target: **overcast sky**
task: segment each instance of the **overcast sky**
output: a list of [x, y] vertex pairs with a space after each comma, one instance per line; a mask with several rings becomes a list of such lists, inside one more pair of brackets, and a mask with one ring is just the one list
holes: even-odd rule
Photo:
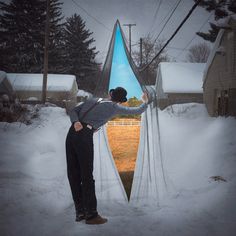
[[[136, 23], [136, 26], [132, 28], [132, 40], [133, 44], [137, 43], [140, 38], [145, 36], [149, 33], [155, 38], [165, 22], [165, 18], [179, 0], [61, 0], [63, 3], [63, 13], [65, 18], [70, 16], [75, 13], [80, 14], [85, 21], [88, 29], [94, 33], [93, 36], [96, 41], [95, 45], [100, 52], [97, 57], [98, 61], [103, 61], [105, 58], [114, 25], [118, 18], [121, 24]], [[213, 19], [214, 15], [209, 18], [210, 13], [200, 7], [198, 7], [191, 16], [169, 45], [169, 47], [184, 49], [191, 40], [191, 43], [188, 47], [204, 40], [194, 34], [202, 27], [201, 31], [207, 31], [209, 27], [208, 21]], [[194, 4], [194, 0], [182, 0], [171, 19], [160, 36], [161, 39], [168, 39]], [[178, 61], [185, 61], [186, 51], [180, 55], [181, 50], [173, 49], [168, 48], [168, 54], [172, 59], [176, 59]], [[128, 38], [128, 27], [123, 27], [127, 40]], [[88, 14], [73, 2], [74, 1], [87, 11]], [[90, 14], [103, 24], [100, 24], [90, 16], [87, 15]], [[156, 18], [154, 17], [160, 2], [161, 2]], [[138, 45], [133, 47], [133, 50], [138, 49]], [[2, 0], [8, 2], [11, 0]]]
[[[63, 12], [66, 18], [67, 17], [74, 13], [80, 14], [85, 21], [87, 28], [94, 33], [93, 36], [96, 41], [95, 43], [97, 48], [100, 52], [96, 59], [103, 60], [105, 58], [112, 32], [112, 30], [116, 20], [119, 19], [121, 25], [129, 23], [136, 23], [136, 26], [132, 28], [132, 40], [134, 45], [138, 41], [140, 37], [145, 37], [149, 32], [155, 39], [164, 23], [163, 20], [166, 16], [179, 0], [67, 0], [63, 0]], [[185, 48], [192, 39], [190, 46], [202, 40], [201, 38], [197, 36], [193, 39], [196, 31], [203, 27], [202, 30], [206, 31], [209, 27], [208, 21], [210, 14], [199, 6], [194, 12], [189, 19], [170, 44], [169, 47], [181, 48]], [[194, 0], [182, 0], [171, 19], [160, 36], [161, 39], [168, 39], [194, 4]], [[171, 58], [178, 56], [177, 61], [185, 60], [185, 53], [180, 54], [181, 50], [177, 50], [172, 48], [173, 49], [168, 49], [168, 53]], [[72, 1], [77, 2], [82, 7], [91, 15], [106, 26], [101, 25], [88, 15]], [[128, 27], [123, 27], [127, 40], [128, 38]], [[154, 17], [160, 2], [161, 1], [161, 4], [156, 18]], [[138, 49], [138, 48], [134, 46], [133, 50]], [[212, 15], [210, 19], [214, 18]]]

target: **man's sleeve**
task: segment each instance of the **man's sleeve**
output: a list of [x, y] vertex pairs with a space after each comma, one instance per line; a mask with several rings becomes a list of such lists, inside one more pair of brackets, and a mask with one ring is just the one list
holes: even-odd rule
[[116, 114], [120, 114], [127, 115], [131, 114], [134, 115], [143, 113], [147, 108], [149, 106], [145, 103], [142, 104], [138, 107], [128, 107], [117, 104], [116, 107]]
[[69, 116], [70, 116], [71, 123], [73, 123], [77, 121], [79, 121], [79, 113], [84, 103], [81, 103], [81, 104], [75, 107], [69, 112]]

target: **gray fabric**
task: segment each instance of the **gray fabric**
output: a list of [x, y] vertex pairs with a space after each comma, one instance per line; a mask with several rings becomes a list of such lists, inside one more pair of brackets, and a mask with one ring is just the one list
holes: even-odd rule
[[103, 68], [101, 76], [98, 82], [95, 91], [94, 90], [93, 94], [98, 97], [103, 97], [107, 95], [109, 86], [111, 70], [113, 54], [114, 52], [115, 39], [116, 29], [118, 22], [119, 21], [117, 21], [114, 27], [111, 39], [109, 45], [108, 51]]
[[90, 111], [83, 120], [80, 120], [81, 116], [82, 118], [84, 113], [85, 112], [97, 101], [97, 97], [92, 99], [88, 100], [82, 104], [81, 104], [73, 109], [70, 113], [70, 119], [72, 123], [78, 121], [80, 121], [89, 124], [94, 128], [96, 129], [100, 127], [113, 117], [117, 115], [141, 114], [142, 113], [146, 110], [148, 105], [145, 103], [142, 104], [138, 107], [126, 107], [118, 104], [109, 100], [103, 100]]
[[143, 76], [139, 71], [132, 58], [127, 47], [126, 43], [124, 39], [125, 37], [119, 21], [117, 20], [114, 27], [108, 51], [105, 62], [103, 68], [102, 74], [97, 84], [97, 86], [94, 92], [94, 95], [98, 97], [104, 97], [108, 92], [110, 78], [112, 63], [113, 56], [114, 50], [116, 33], [117, 27], [119, 27], [121, 32], [123, 44], [124, 46], [125, 52], [131, 68], [139, 83], [141, 87], [143, 92], [145, 92], [149, 93], [150, 92], [146, 89], [145, 82]]

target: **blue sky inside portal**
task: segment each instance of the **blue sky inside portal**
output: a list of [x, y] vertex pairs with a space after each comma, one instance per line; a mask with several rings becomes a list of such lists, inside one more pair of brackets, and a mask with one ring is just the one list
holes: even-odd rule
[[127, 98], [130, 98], [135, 96], [136, 98], [140, 99], [142, 94], [142, 90], [140, 85], [129, 64], [129, 62], [125, 52], [125, 50], [122, 39], [120, 28], [121, 27], [117, 26], [115, 38], [115, 42], [113, 55], [111, 71], [109, 87], [109, 90], [118, 87], [118, 86], [123, 87], [127, 90], [128, 93]]

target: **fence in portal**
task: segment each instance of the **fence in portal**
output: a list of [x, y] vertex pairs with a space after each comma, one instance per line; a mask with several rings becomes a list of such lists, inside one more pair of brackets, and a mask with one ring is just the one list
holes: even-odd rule
[[123, 120], [118, 120], [110, 121], [106, 124], [109, 126], [140, 126], [141, 122], [142, 121], [136, 120], [131, 120], [121, 119]]

